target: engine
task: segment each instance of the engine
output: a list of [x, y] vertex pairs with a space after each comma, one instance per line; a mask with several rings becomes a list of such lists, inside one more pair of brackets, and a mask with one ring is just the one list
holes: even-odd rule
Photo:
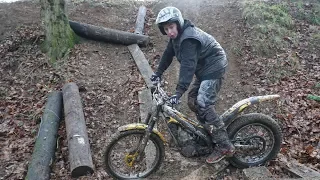
[[211, 153], [211, 149], [206, 146], [205, 147], [205, 142], [202, 140], [195, 134], [189, 130], [184, 128], [181, 126], [177, 124], [173, 123], [168, 123], [168, 125], [171, 131], [177, 140], [179, 145], [181, 148], [181, 154], [186, 157], [195, 157], [200, 156]]
[[194, 143], [195, 139], [194, 135], [195, 136], [192, 132], [189, 132], [184, 129], [180, 126], [177, 126], [177, 138], [179, 142], [179, 144], [188, 144], [192, 143], [190, 144]]

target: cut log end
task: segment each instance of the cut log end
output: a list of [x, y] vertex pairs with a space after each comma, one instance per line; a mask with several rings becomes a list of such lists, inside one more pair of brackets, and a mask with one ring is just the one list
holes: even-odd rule
[[93, 172], [94, 172], [92, 168], [88, 166], [80, 166], [72, 170], [71, 174], [73, 178], [77, 178], [77, 177], [89, 175], [93, 174]]

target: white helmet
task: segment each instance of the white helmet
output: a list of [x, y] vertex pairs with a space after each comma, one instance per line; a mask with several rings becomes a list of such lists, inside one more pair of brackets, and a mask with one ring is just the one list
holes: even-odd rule
[[182, 28], [184, 24], [184, 20], [180, 11], [180, 10], [175, 7], [169, 7], [171, 6], [163, 8], [160, 12], [159, 12], [156, 20], [156, 24], [157, 24], [159, 28], [162, 33], [162, 34], [166, 35], [165, 30], [164, 32], [163, 24], [166, 23], [176, 22], [178, 26], [178, 29], [180, 29]]

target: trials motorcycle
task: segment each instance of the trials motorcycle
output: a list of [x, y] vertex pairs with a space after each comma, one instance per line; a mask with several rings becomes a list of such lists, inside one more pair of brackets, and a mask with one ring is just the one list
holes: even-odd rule
[[[107, 146], [104, 155], [104, 162], [107, 173], [116, 179], [134, 179], [147, 177], [159, 168], [164, 158], [166, 141], [163, 135], [157, 130], [156, 125], [161, 119], [167, 131], [178, 150], [184, 156], [190, 158], [195, 157], [206, 156], [212, 153], [215, 145], [211, 139], [211, 137], [200, 122], [193, 120], [184, 115], [170, 104], [169, 97], [158, 82], [152, 93], [152, 98], [155, 105], [144, 122], [125, 125], [118, 128], [118, 132]], [[231, 164], [239, 168], [244, 168], [261, 165], [276, 157], [279, 152], [283, 137], [279, 124], [269, 116], [260, 113], [240, 114], [243, 110], [252, 105], [260, 103], [269, 100], [277, 100], [280, 96], [276, 94], [275, 95], [255, 96], [239, 101], [219, 117], [224, 121], [230, 139], [236, 149], [235, 154], [227, 159]]]

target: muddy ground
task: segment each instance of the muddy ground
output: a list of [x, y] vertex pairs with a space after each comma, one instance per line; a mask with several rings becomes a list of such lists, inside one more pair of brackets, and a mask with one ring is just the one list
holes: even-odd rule
[[[68, 58], [60, 62], [57, 67], [51, 67], [46, 61], [45, 55], [41, 51], [41, 43], [43, 39], [43, 31], [41, 27], [39, 4], [30, 2], [18, 2], [9, 4], [0, 4], [0, 66], [1, 78], [0, 85], [1, 89], [0, 98], [0, 140], [2, 152], [0, 166], [0, 179], [23, 179], [27, 171], [27, 164], [30, 159], [47, 93], [53, 90], [60, 90], [66, 82], [76, 82], [80, 88], [80, 94], [82, 98], [95, 169], [95, 173], [90, 177], [85, 177], [80, 179], [110, 179], [109, 175], [104, 171], [102, 156], [105, 146], [120, 125], [138, 121], [139, 115], [138, 93], [144, 86], [144, 82], [135, 65], [128, 51], [126, 46], [89, 41], [84, 39], [72, 49]], [[157, 64], [167, 42], [167, 38], [161, 34], [153, 23], [157, 12], [162, 8], [168, 5], [173, 5], [179, 8], [185, 16], [202, 29], [213, 35], [226, 50], [229, 62], [229, 66], [221, 92], [217, 108], [220, 114], [234, 103], [251, 95], [253, 90], [249, 83], [243, 83], [241, 61], [234, 52], [234, 48], [243, 41], [241, 13], [236, 1], [230, 0], [218, 1], [200, 0], [196, 1], [188, 0], [181, 1], [177, 0], [158, 2], [132, 2], [115, 1], [87, 2], [68, 2], [69, 19], [126, 31], [131, 31], [134, 26], [137, 11], [140, 4], [148, 6], [148, 24], [146, 32], [151, 38], [151, 45], [142, 49], [154, 68]], [[181, 179], [204, 163], [204, 159], [187, 159], [172, 151], [167, 148], [165, 161], [160, 170], [149, 179]], [[56, 153], [56, 159], [53, 166], [52, 179], [70, 179], [66, 135], [63, 121], [59, 129], [58, 149]], [[173, 92], [177, 81], [179, 65], [175, 61], [165, 74], [166, 86], [169, 92]], [[219, 174], [217, 180], [226, 177], [233, 179], [243, 179], [240, 171], [228, 166], [228, 169]], [[184, 100], [181, 108], [186, 114], [191, 115]], [[206, 179], [214, 178], [209, 174], [205, 174]]]

